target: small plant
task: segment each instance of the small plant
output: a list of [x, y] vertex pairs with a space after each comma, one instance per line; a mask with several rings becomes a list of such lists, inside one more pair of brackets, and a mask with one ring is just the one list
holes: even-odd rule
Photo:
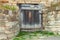
[[13, 11], [18, 9], [17, 8], [15, 5], [0, 5], [1, 10], [2, 9], [11, 10]]
[[13, 4], [13, 6], [7, 5], [2, 6], [6, 9], [11, 10], [13, 11], [17, 9]]
[[19, 38], [15, 38], [12, 40], [19, 40]]

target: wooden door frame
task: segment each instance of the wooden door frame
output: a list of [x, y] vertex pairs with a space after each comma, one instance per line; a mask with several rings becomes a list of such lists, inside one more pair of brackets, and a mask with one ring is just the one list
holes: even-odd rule
[[[43, 24], [43, 12], [39, 15], [41, 15], [41, 26], [42, 27], [38, 28], [35, 29], [39, 29], [43, 30], [44, 29]], [[32, 28], [26, 28], [28, 29], [25, 28], [20, 28], [21, 30], [26, 29], [24, 30], [29, 30], [29, 29], [34, 30], [35, 28], [30, 29]], [[21, 7], [19, 3], [20, 8], [19, 6], [20, 10], [20, 15], [21, 13]]]

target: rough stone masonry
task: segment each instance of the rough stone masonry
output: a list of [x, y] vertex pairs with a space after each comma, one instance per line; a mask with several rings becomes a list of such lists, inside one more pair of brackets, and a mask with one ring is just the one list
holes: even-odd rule
[[17, 35], [20, 30], [18, 20], [18, 12], [17, 11], [5, 10], [0, 9], [0, 40], [9, 40], [15, 36], [16, 35]]

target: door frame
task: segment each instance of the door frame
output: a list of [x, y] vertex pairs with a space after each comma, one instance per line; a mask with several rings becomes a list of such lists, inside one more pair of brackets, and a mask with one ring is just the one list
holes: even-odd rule
[[[20, 5], [22, 4], [17, 5], [19, 6], [20, 16], [19, 14], [20, 18], [20, 24], [21, 28], [20, 26], [21, 30], [25, 29], [26, 30], [34, 30], [35, 28], [34, 28], [22, 28], [21, 22], [22, 24], [22, 18], [21, 17], [22, 11], [20, 10], [22, 10]], [[40, 28], [36, 28], [37, 29], [39, 29], [43, 30], [44, 29], [43, 24], [43, 12], [40, 13], [41, 17], [41, 22], [40, 20], [41, 24], [41, 27]], [[39, 9], [39, 11], [40, 11], [40, 10]]]

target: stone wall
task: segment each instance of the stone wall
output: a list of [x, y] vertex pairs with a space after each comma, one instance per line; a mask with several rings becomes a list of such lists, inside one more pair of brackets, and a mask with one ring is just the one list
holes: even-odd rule
[[16, 35], [17, 35], [20, 30], [19, 24], [18, 21], [18, 9], [17, 11], [5, 10], [0, 9], [0, 40], [8, 40], [12, 38]]
[[43, 15], [43, 24], [45, 28], [45, 30], [52, 31], [58, 33], [60, 33], [60, 11], [51, 11], [53, 12], [45, 13]]

